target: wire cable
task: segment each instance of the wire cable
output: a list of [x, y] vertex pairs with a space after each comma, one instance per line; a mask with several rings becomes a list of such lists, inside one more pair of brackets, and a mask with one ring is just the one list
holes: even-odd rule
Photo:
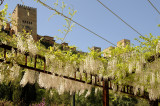
[[126, 22], [119, 16], [110, 9], [100, 1], [98, 0], [97, 0], [102, 6], [108, 10], [119, 19], [124, 23], [138, 34], [143, 37], [144, 37], [144, 36], [130, 25]]
[[158, 13], [160, 16], [160, 11], [156, 8], [150, 0], [147, 1], [151, 4], [151, 5]]
[[76, 24], [81, 27], [93, 34], [107, 42], [115, 46], [116, 46], [116, 45], [108, 40], [101, 36], [89, 29], [82, 25], [70, 18], [64, 15], [64, 14], [53, 8], [39, 0], [36, 0], [39, 2], [49, 9], [54, 11], [58, 13], [60, 15], [67, 19], [68, 19]]

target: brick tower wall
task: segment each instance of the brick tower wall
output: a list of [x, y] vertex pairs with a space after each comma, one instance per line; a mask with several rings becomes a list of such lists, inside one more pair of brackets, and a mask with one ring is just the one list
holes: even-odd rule
[[12, 19], [13, 21], [12, 28], [15, 32], [15, 34], [18, 34], [18, 32], [22, 32], [24, 28], [27, 32], [31, 32], [32, 36], [33, 36], [34, 40], [37, 40], [37, 9], [35, 8], [30, 7], [22, 5], [20, 5], [18, 4], [12, 14]]

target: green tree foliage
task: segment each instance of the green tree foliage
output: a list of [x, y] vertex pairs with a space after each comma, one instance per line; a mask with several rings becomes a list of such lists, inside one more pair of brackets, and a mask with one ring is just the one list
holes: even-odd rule
[[5, 0], [0, 0], [0, 5], [2, 5], [4, 1]]

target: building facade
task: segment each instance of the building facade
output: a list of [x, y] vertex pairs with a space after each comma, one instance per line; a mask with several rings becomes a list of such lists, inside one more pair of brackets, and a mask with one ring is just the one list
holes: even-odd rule
[[35, 8], [30, 7], [23, 5], [18, 4], [14, 10], [12, 14], [12, 28], [15, 32], [16, 36], [18, 33], [18, 32], [22, 32], [24, 30], [27, 32], [31, 33], [31, 36], [32, 34], [34, 40], [37, 40], [37, 9]]

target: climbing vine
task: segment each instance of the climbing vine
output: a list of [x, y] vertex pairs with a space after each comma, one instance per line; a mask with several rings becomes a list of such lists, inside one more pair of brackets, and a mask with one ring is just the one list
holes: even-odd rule
[[[84, 83], [80, 83], [55, 76], [55, 72], [61, 76], [65, 76], [74, 77], [75, 72], [77, 72], [77, 78], [79, 79], [81, 78], [80, 73], [82, 76], [82, 80], [88, 82], [93, 79], [85, 78], [84, 71], [89, 74], [97, 75], [101, 81], [101, 77], [108, 79], [112, 79], [113, 85], [113, 89], [116, 90], [116, 84], [123, 85], [132, 85], [134, 90], [135, 95], [139, 92], [139, 88], [142, 95], [146, 90], [149, 94], [149, 98], [152, 100], [155, 100], [159, 98], [160, 94], [160, 67], [159, 65], [160, 61], [159, 57], [160, 47], [159, 37], [155, 37], [150, 34], [149, 36], [141, 37], [135, 40], [140, 42], [140, 46], [132, 46], [128, 45], [124, 47], [123, 46], [117, 47], [111, 50], [110, 55], [112, 56], [104, 57], [100, 55], [104, 52], [99, 52], [92, 50], [88, 53], [83, 53], [73, 50], [72, 47], [61, 45], [56, 43], [48, 48], [41, 44], [40, 41], [35, 42], [30, 34], [24, 31], [16, 35], [10, 36], [5, 33], [1, 31], [0, 34], [0, 42], [3, 44], [10, 45], [17, 48], [21, 52], [16, 55], [14, 49], [11, 52], [7, 50], [7, 55], [5, 61], [12, 61], [13, 64], [7, 65], [4, 62], [0, 64], [0, 83], [5, 82], [14, 81], [20, 75], [19, 73], [23, 71], [25, 72], [20, 82], [20, 86], [24, 86], [28, 83], [33, 84], [37, 82], [40, 86], [47, 89], [56, 88], [60, 94], [66, 91], [70, 91], [71, 95], [74, 92], [84, 92], [86, 89], [91, 90], [91, 85]], [[52, 75], [41, 73], [36, 72], [31, 70], [25, 70], [21, 69], [18, 63], [23, 63], [24, 57], [22, 54], [24, 54], [29, 51], [30, 55], [27, 60], [29, 66], [34, 66], [34, 61], [33, 57], [37, 54], [45, 56], [46, 60], [46, 70], [52, 73]], [[0, 18], [3, 23], [5, 18], [6, 12], [6, 8], [0, 12]], [[39, 59], [37, 66], [38, 68], [43, 69], [43, 61]], [[0, 58], [4, 60], [3, 52], [0, 48]], [[71, 25], [68, 26], [64, 33], [68, 33], [67, 30], [71, 31]], [[67, 24], [69, 22], [66, 20]], [[72, 13], [75, 14], [75, 12]]]

